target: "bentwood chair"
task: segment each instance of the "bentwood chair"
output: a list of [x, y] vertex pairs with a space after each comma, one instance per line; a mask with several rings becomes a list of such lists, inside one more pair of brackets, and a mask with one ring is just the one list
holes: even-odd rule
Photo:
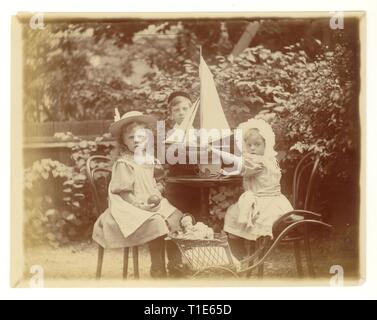
[[[273, 230], [274, 238], [270, 245], [262, 249], [258, 248], [259, 252], [255, 262], [250, 270], [248, 275], [250, 276], [252, 269], [258, 267], [258, 276], [263, 278], [264, 266], [264, 262], [278, 245], [292, 243], [296, 264], [297, 272], [300, 278], [304, 276], [304, 271], [302, 257], [302, 244], [304, 247], [304, 251], [308, 272], [310, 277], [315, 277], [315, 271], [312, 254], [311, 245], [311, 226], [320, 226], [328, 228], [333, 228], [329, 224], [322, 222], [322, 215], [316, 212], [310, 211], [313, 198], [313, 193], [320, 162], [320, 157], [311, 152], [302, 157], [296, 167], [293, 178], [292, 203], [294, 210], [284, 215], [274, 223]], [[296, 219], [291, 219], [293, 215]]]
[[[108, 187], [111, 177], [110, 158], [103, 156], [93, 156], [87, 159], [86, 170], [92, 195], [94, 201], [97, 218], [107, 209], [108, 203]], [[123, 257], [123, 278], [127, 280], [130, 254], [132, 250], [132, 255], [134, 276], [135, 280], [139, 278], [139, 257], [138, 247], [125, 247]], [[99, 245], [98, 248], [98, 257], [96, 277], [97, 279], [101, 279], [105, 248]]]

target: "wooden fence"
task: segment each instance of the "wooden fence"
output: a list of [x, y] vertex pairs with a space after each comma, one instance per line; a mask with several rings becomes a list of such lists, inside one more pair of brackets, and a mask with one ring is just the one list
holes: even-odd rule
[[34, 123], [24, 123], [24, 138], [35, 137], [53, 137], [55, 133], [60, 132], [70, 132], [76, 136], [97, 136], [102, 135], [107, 132], [110, 125], [113, 121], [111, 120], [92, 120], [88, 121], [80, 121], [58, 122]]
[[24, 141], [23, 145], [24, 165], [26, 167], [30, 166], [33, 162], [45, 158], [50, 158], [66, 164], [71, 164], [71, 151], [68, 146], [71, 141], [67, 140], [63, 141], [60, 139], [54, 138], [55, 133], [63, 132], [64, 133], [70, 132], [75, 136], [93, 141], [97, 137], [99, 137], [108, 132], [109, 127], [113, 120], [96, 120], [94, 121], [82, 121], [60, 122], [32, 123], [25, 123], [23, 127], [23, 133]]

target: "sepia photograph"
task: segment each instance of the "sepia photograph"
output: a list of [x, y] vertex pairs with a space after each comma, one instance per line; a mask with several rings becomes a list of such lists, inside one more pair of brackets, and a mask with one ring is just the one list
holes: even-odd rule
[[86, 14], [20, 13], [12, 19], [12, 238], [11, 287], [188, 287], [319, 286], [360, 286], [365, 279], [364, 146], [365, 112], [364, 79], [365, 13], [333, 12], [210, 14], [179, 13], [175, 14]]

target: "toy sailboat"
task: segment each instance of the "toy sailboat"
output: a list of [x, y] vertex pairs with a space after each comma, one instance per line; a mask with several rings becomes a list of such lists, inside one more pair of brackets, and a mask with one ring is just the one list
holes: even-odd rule
[[193, 124], [199, 109], [200, 113], [200, 133], [206, 135], [205, 139], [201, 139], [201, 146], [205, 145], [206, 141], [211, 142], [219, 140], [232, 134], [227, 120], [224, 113], [212, 74], [201, 54], [200, 57], [200, 64], [199, 68], [200, 84], [200, 97], [193, 104], [190, 110], [179, 127], [174, 130], [164, 142], [168, 144], [175, 144], [180, 143], [192, 146], [193, 139], [190, 139], [190, 129], [193, 129]]
[[[190, 110], [179, 127], [170, 134], [165, 141], [166, 144], [182, 144], [190, 149], [205, 148], [208, 144], [220, 142], [223, 139], [232, 135], [232, 132], [225, 116], [214, 80], [213, 76], [208, 66], [200, 53], [200, 64], [199, 68], [200, 84], [200, 96], [193, 104]], [[200, 163], [199, 168], [201, 173], [208, 176], [217, 174], [221, 168], [221, 163], [216, 164]], [[200, 131], [193, 129], [193, 125], [197, 115], [199, 110]], [[198, 134], [200, 138], [200, 144], [198, 141]]]

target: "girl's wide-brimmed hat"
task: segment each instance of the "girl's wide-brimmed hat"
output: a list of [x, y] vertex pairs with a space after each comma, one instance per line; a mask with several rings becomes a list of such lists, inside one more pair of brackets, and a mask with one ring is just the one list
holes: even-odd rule
[[150, 129], [154, 129], [156, 126], [156, 122], [157, 120], [153, 117], [148, 115], [144, 115], [142, 112], [136, 111], [132, 111], [125, 113], [121, 118], [117, 109], [115, 109], [115, 113], [114, 122], [110, 127], [109, 130], [113, 137], [118, 137], [121, 133], [122, 128], [126, 125], [133, 122], [138, 122], [145, 123]]

